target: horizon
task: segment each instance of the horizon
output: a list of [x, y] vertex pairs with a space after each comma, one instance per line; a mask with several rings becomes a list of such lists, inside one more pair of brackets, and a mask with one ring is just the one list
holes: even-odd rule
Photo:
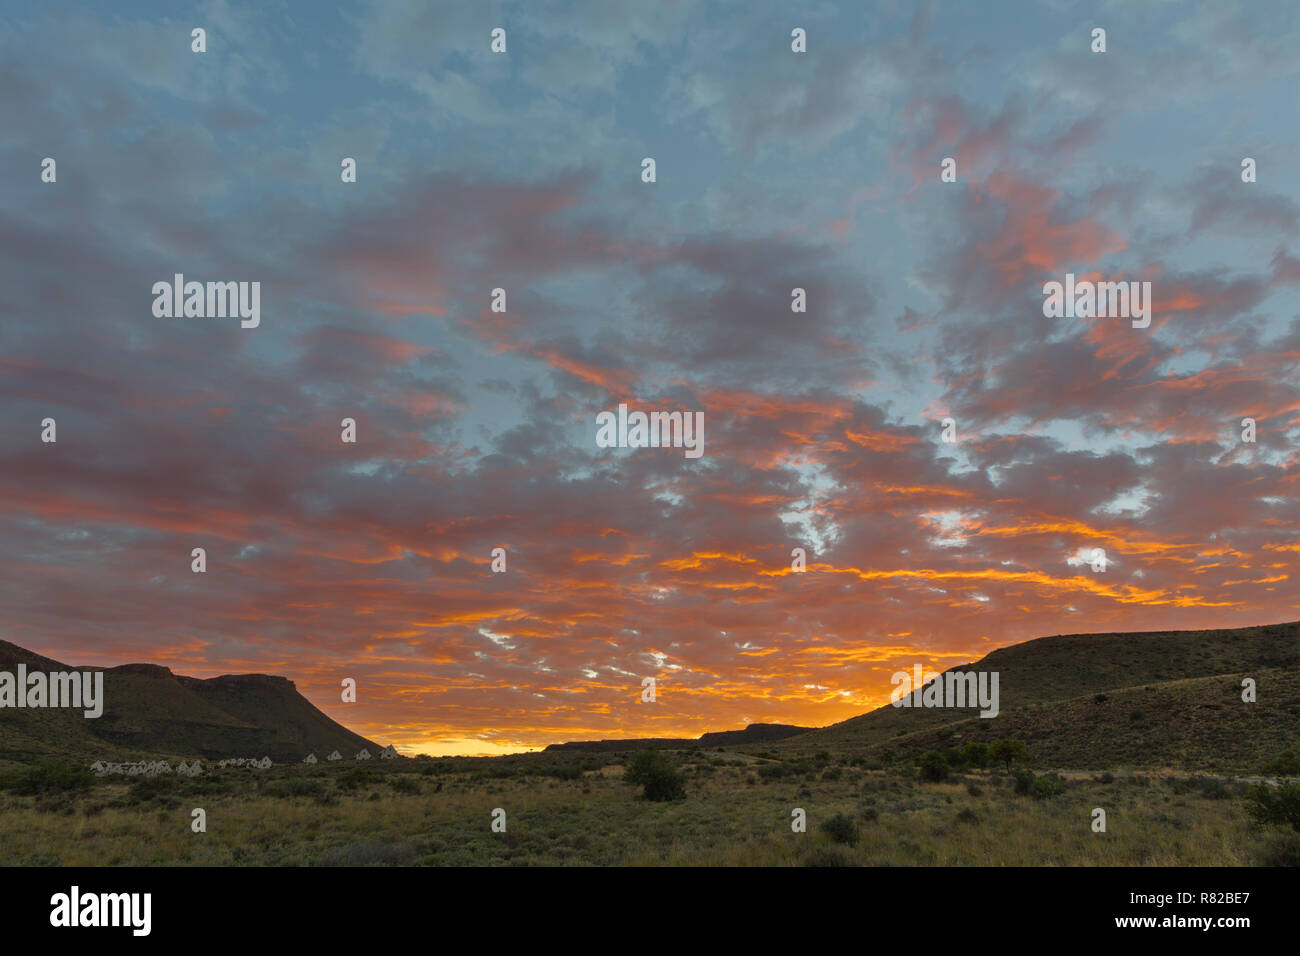
[[[939, 671], [1045, 635], [1236, 628], [1300, 619], [1297, 442], [1300, 438], [1300, 180], [1290, 174], [1300, 8], [1270, 9], [1263, 37], [1252, 5], [1228, 2], [1088, 11], [1053, 2], [995, 11], [942, 2], [872, 11], [842, 1], [793, 12], [771, 1], [724, 10], [698, 1], [422, 4], [379, 0], [349, 11], [128, 2], [107, 11], [21, 0], [5, 9], [0, 255], [0, 426], [0, 639], [78, 667], [150, 662], [195, 678], [254, 672], [286, 677], [333, 721], [405, 753], [528, 752], [569, 740], [686, 736], [768, 722], [823, 728], [890, 702], [890, 674], [917, 666]], [[174, 277], [204, 284], [192, 311]], [[508, 53], [489, 48], [496, 27], [508, 29]], [[1089, 49], [1096, 26], [1108, 30], [1104, 54]], [[807, 52], [791, 50], [794, 27], [807, 29]], [[206, 50], [191, 49], [191, 28], [206, 28]]]

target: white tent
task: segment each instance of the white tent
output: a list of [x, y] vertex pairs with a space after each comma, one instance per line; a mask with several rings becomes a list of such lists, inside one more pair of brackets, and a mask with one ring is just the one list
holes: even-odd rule
[[393, 745], [389, 745], [381, 751], [380, 756], [381, 759], [393, 759], [400, 756]]
[[253, 765], [259, 769], [266, 769], [272, 767], [272, 762], [268, 756], [264, 756], [260, 761], [254, 761]]
[[89, 767], [95, 774], [102, 774], [107, 770], [106, 765], [101, 761], [97, 761]]
[[310, 753], [304, 758], [303, 763], [308, 764], [314, 764], [318, 762], [317, 758], [314, 753]]
[[329, 754], [326, 760], [333, 761], [342, 759], [340, 753], [336, 750]]
[[186, 762], [182, 761], [176, 769], [176, 773], [180, 775], [189, 775], [189, 768]]
[[363, 748], [362, 750], [358, 752], [355, 758], [357, 760], [367, 760], [371, 759], [371, 756], [367, 750]]

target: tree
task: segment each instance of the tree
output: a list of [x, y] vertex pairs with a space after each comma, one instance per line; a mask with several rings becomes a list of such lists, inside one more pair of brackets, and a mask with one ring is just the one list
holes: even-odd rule
[[645, 798], [654, 801], [670, 801], [686, 797], [683, 778], [669, 758], [661, 750], [643, 750], [635, 753], [629, 761], [623, 778], [627, 782], [643, 786]]
[[1030, 755], [1024, 744], [1014, 738], [1001, 738], [990, 747], [988, 756], [991, 761], [1004, 764], [1009, 771], [1012, 763], [1028, 760]]

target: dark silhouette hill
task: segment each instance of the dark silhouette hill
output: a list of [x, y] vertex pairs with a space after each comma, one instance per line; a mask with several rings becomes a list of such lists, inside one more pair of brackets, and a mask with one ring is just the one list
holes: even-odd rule
[[[1208, 769], [1256, 767], [1300, 743], [1300, 622], [1235, 629], [1066, 635], [1042, 638], [996, 650], [975, 663], [956, 666], [948, 671], [998, 671], [1001, 713], [993, 719], [980, 718], [976, 709], [882, 707], [858, 717], [779, 742], [771, 749], [779, 755], [799, 756], [825, 751], [879, 756], [1015, 737], [1027, 745], [1036, 763], [1074, 769], [1110, 768], [1131, 765]], [[1242, 702], [1242, 680], [1248, 676], [1257, 682], [1257, 701]]]
[[[298, 693], [293, 682], [283, 677], [256, 674], [228, 675], [205, 680], [173, 674], [168, 668], [150, 664], [129, 664], [104, 670], [103, 716], [88, 720], [78, 708], [0, 708], [0, 760], [23, 762], [54, 756], [120, 760], [159, 755], [187, 758], [268, 757], [277, 762], [299, 761], [310, 751], [321, 757], [336, 749], [350, 757], [364, 747], [377, 756], [379, 746], [335, 722]], [[30, 670], [94, 672], [93, 668], [69, 666], [0, 640], [0, 670], [14, 672], [21, 662]]]
[[577, 741], [548, 745], [544, 751], [617, 752], [644, 749], [686, 749], [708, 747], [727, 747], [776, 741], [808, 732], [810, 728], [780, 724], [752, 723], [742, 730], [704, 733], [700, 738], [641, 738], [607, 739], [596, 741]]

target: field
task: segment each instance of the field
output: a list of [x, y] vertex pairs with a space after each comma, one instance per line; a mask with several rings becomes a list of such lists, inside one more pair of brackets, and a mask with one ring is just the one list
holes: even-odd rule
[[[1139, 772], [1058, 778], [1039, 772], [1039, 796], [1017, 792], [1015, 774], [988, 768], [956, 772], [937, 782], [923, 780], [915, 766], [827, 755], [796, 761], [686, 751], [667, 755], [684, 781], [685, 798], [653, 803], [623, 777], [626, 754], [564, 756], [541, 754], [501, 758], [414, 758], [365, 766], [283, 766], [264, 771], [226, 769], [197, 778], [95, 778], [76, 770], [15, 773], [0, 778], [0, 865], [404, 865], [1115, 866], [1296, 865], [1300, 837], [1253, 823], [1242, 798], [1250, 785], [1227, 778]], [[792, 809], [806, 810], [807, 832], [791, 832]], [[1092, 831], [1093, 808], [1106, 810], [1106, 833]], [[492, 832], [492, 813], [498, 807], [506, 812], [505, 832]], [[206, 833], [190, 829], [195, 807], [206, 812]]]

